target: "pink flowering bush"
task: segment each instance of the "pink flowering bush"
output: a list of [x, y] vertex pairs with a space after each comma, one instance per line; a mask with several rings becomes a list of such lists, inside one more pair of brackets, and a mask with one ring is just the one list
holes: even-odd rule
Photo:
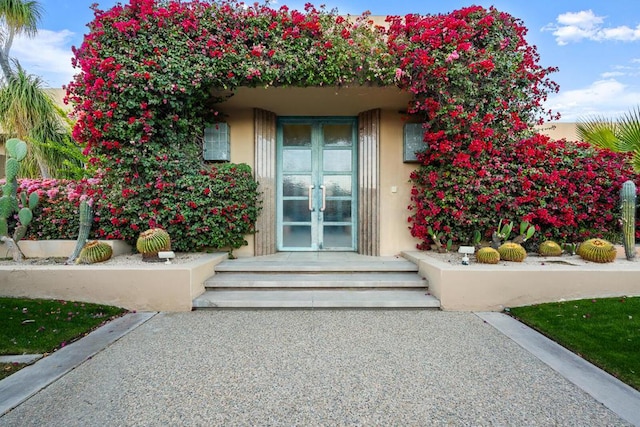
[[547, 237], [564, 241], [578, 241], [589, 236], [614, 236], [618, 229], [618, 191], [623, 181], [636, 177], [621, 155], [595, 150], [586, 144], [552, 140], [531, 130], [534, 125], [556, 117], [552, 112], [543, 110], [542, 105], [548, 93], [557, 91], [557, 85], [547, 77], [556, 69], [539, 67], [536, 48], [525, 41], [526, 29], [519, 20], [493, 9], [470, 7], [444, 15], [420, 17], [391, 18], [389, 45], [400, 57], [403, 70], [400, 83], [415, 95], [409, 113], [424, 122], [424, 150], [417, 155], [422, 166], [411, 174], [413, 184], [409, 223], [412, 235], [422, 240], [420, 247], [426, 249], [433, 243], [428, 232], [429, 228], [458, 243], [469, 243], [475, 230], [489, 238], [501, 219], [515, 222], [530, 221], [538, 230], [530, 244]]
[[79, 205], [81, 200], [91, 200], [98, 197], [100, 192], [99, 180], [91, 179], [78, 181], [51, 179], [19, 179], [18, 193], [30, 194], [36, 191], [39, 195], [39, 205], [35, 208], [33, 220], [27, 230], [26, 239], [77, 239], [79, 224]]
[[[134, 0], [106, 11], [97, 9], [81, 47], [74, 49], [74, 63], [80, 71], [67, 88], [67, 99], [74, 104], [77, 120], [73, 137], [84, 143], [92, 164], [101, 170], [101, 191], [95, 200], [99, 236], [132, 240], [143, 227], [173, 227], [170, 233], [184, 250], [209, 246], [201, 236], [237, 231], [235, 238], [213, 238], [215, 244], [237, 245], [243, 239], [239, 233], [253, 232], [252, 222], [257, 214], [257, 192], [246, 168], [232, 166], [207, 172], [201, 163], [201, 136], [205, 123], [218, 121], [217, 95], [244, 86], [396, 85], [413, 94], [407, 115], [424, 123], [424, 151], [418, 154], [421, 165], [412, 175], [410, 232], [429, 247], [428, 227], [441, 231], [458, 242], [465, 242], [475, 229], [488, 236], [500, 219], [532, 221], [542, 236], [570, 239], [613, 232], [616, 226], [616, 192], [622, 180], [635, 177], [623, 165], [623, 156], [594, 151], [584, 144], [550, 140], [531, 131], [533, 125], [557, 116], [541, 107], [548, 94], [558, 90], [549, 76], [556, 69], [539, 67], [537, 50], [526, 42], [523, 22], [497, 10], [473, 6], [442, 15], [388, 17], [388, 28], [374, 26], [367, 14], [351, 20], [308, 4], [303, 11], [228, 2]], [[243, 198], [232, 199], [222, 208], [201, 193], [223, 181], [230, 193], [238, 172], [242, 175]]]

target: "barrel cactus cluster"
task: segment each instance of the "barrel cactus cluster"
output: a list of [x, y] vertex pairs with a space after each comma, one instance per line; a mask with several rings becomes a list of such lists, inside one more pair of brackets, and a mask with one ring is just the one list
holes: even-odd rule
[[171, 242], [169, 234], [164, 230], [160, 228], [152, 228], [141, 233], [137, 241], [136, 246], [138, 252], [142, 254], [144, 260], [148, 260], [157, 259], [158, 252], [171, 250]]
[[105, 242], [94, 240], [86, 243], [80, 252], [75, 262], [77, 264], [92, 264], [106, 261], [111, 258], [113, 251], [111, 246]]
[[497, 264], [500, 260], [500, 256], [499, 252], [495, 249], [491, 247], [484, 247], [480, 248], [476, 254], [476, 259], [478, 263], [489, 264]]
[[560, 256], [563, 251], [562, 247], [554, 241], [548, 240], [543, 242], [539, 245], [538, 252], [541, 256], [549, 257], [554, 256]]
[[497, 250], [500, 255], [500, 259], [507, 261], [517, 262], [521, 262], [527, 257], [527, 253], [525, 249], [519, 243], [508, 242], [501, 245]]
[[606, 240], [598, 238], [592, 238], [594, 239], [589, 239], [579, 245], [577, 252], [578, 255], [585, 260], [598, 263], [606, 263], [613, 262], [617, 256], [617, 251], [614, 245], [610, 242]]

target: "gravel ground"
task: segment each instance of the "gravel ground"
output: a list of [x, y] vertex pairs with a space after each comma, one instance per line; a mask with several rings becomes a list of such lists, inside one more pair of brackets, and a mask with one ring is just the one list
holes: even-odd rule
[[507, 425], [528, 426], [541, 425], [586, 426], [625, 425], [624, 421], [473, 314], [432, 311], [200, 311], [188, 313], [161, 313], [0, 419], [0, 426], [177, 425], [266, 425], [279, 426], [350, 425]]

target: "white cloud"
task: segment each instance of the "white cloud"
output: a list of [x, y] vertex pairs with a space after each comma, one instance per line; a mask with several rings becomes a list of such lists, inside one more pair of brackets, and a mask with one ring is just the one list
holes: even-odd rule
[[596, 15], [592, 10], [585, 10], [587, 11], [569, 12], [558, 15], [556, 22], [549, 24], [542, 28], [543, 31], [552, 31], [558, 45], [566, 45], [572, 42], [578, 42], [584, 39], [588, 40], [599, 41], [611, 40], [618, 41], [627, 41], [627, 42], [640, 40], [640, 24], [633, 28], [629, 27], [625, 25], [616, 27], [607, 27], [603, 26], [605, 17]]
[[626, 73], [619, 71], [614, 71], [612, 72], [605, 72], [601, 74], [601, 77], [605, 79], [609, 79], [609, 78], [625, 76], [626, 74]]
[[41, 76], [46, 86], [53, 87], [60, 87], [69, 83], [75, 73], [71, 63], [72, 52], [71, 48], [72, 40], [75, 34], [69, 30], [55, 31], [40, 29], [34, 38], [27, 38], [23, 36], [16, 37], [11, 48], [10, 55], [18, 60], [27, 73]]
[[640, 88], [629, 87], [615, 79], [611, 78], [596, 81], [587, 87], [579, 89], [564, 91], [549, 97], [544, 106], [562, 114], [561, 121], [566, 122], [574, 122], [583, 117], [592, 116], [618, 117], [638, 104], [640, 97]]
[[569, 12], [561, 14], [557, 17], [557, 22], [562, 25], [567, 26], [573, 26], [587, 29], [596, 27], [604, 22], [604, 17], [600, 17], [595, 15], [591, 9], [586, 11], [574, 12]]

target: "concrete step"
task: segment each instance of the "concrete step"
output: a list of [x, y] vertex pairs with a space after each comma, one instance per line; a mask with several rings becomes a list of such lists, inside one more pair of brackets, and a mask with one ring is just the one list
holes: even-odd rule
[[331, 308], [372, 308], [437, 309], [441, 306], [439, 301], [424, 289], [399, 290], [395, 289], [386, 290], [382, 289], [370, 290], [349, 289], [331, 290], [290, 290], [209, 290], [194, 300], [193, 305], [196, 309], [214, 308], [221, 309], [225, 308], [266, 309], [287, 308], [285, 309], [302, 308], [333, 309]]
[[301, 261], [297, 260], [275, 261], [257, 261], [254, 259], [245, 260], [241, 259], [223, 261], [215, 267], [215, 272], [292, 272], [296, 273], [309, 272], [380, 272], [384, 271], [393, 272], [418, 272], [417, 265], [407, 260], [398, 258], [391, 260], [384, 259], [380, 260], [362, 261], [346, 260], [348, 261], [333, 260], [317, 261], [319, 260]]
[[205, 288], [344, 288], [427, 288], [427, 281], [414, 272], [386, 272], [318, 273], [257, 273], [253, 272], [247, 273], [222, 272], [216, 274], [205, 281]]

